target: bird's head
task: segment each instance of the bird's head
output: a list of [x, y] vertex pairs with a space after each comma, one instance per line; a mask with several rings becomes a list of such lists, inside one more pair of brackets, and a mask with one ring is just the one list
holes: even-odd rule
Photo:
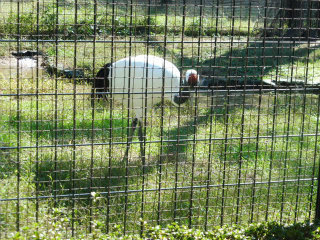
[[185, 75], [185, 79], [182, 83], [182, 85], [180, 91], [181, 91], [180, 93], [175, 95], [173, 99], [174, 104], [176, 105], [180, 105], [184, 103], [189, 99], [191, 95], [190, 90], [199, 85], [199, 76], [196, 70], [190, 69], [189, 71], [188, 69]]
[[188, 71], [187, 69], [186, 76], [185, 80], [183, 84], [185, 86], [194, 87], [198, 85], [199, 83], [199, 76], [196, 70], [192, 69], [189, 69]]

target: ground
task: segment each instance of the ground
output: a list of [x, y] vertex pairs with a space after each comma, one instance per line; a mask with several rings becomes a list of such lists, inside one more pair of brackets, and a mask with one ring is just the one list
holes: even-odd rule
[[[32, 5], [24, 5], [23, 12], [22, 37], [31, 41], [11, 41], [14, 34], [16, 18], [6, 9], [7, 17], [2, 16], [13, 35], [1, 37], [6, 41], [0, 42], [0, 93], [0, 159], [0, 183], [3, 187], [0, 191], [0, 210], [1, 232], [14, 233], [19, 222], [21, 229], [37, 222], [39, 231], [49, 231], [55, 223], [60, 223], [66, 236], [72, 232], [76, 235], [86, 234], [96, 224], [102, 224], [102, 229], [111, 229], [114, 224], [122, 224], [126, 232], [139, 231], [141, 218], [151, 223], [165, 225], [174, 221], [179, 223], [197, 227], [237, 222], [241, 224], [267, 220], [288, 223], [314, 219], [317, 158], [319, 140], [317, 136], [319, 124], [319, 96], [315, 94], [303, 94], [291, 91], [284, 93], [271, 92], [262, 94], [249, 92], [226, 90], [195, 94], [194, 101], [179, 109], [168, 102], [159, 105], [146, 114], [146, 163], [142, 165], [138, 140], [135, 136], [128, 163], [122, 162], [127, 139], [127, 129], [131, 120], [121, 103], [95, 101], [94, 110], [90, 102], [91, 84], [86, 79], [92, 77], [105, 62], [120, 59], [129, 55], [150, 54], [163, 57], [177, 65], [182, 72], [189, 68], [195, 68], [205, 77], [217, 76], [229, 82], [297, 80], [312, 84], [319, 84], [319, 43], [263, 42], [253, 28], [248, 27], [248, 20], [232, 22], [227, 18], [218, 23], [224, 28], [213, 30], [219, 35], [195, 31], [200, 18], [191, 17], [187, 19], [188, 34], [182, 36], [181, 17], [169, 15], [170, 34], [164, 37], [163, 30], [152, 33], [149, 39], [145, 34], [150, 28], [146, 27], [144, 18], [138, 18], [134, 37], [130, 37], [123, 23], [128, 21], [122, 6], [117, 8], [118, 20], [117, 37], [111, 38], [109, 30], [96, 36], [96, 42], [92, 41], [91, 25], [84, 22], [78, 31], [83, 31], [75, 43], [72, 33], [74, 9], [68, 5], [60, 16], [67, 22], [62, 30], [66, 39], [60, 39], [57, 46], [51, 36], [43, 37], [44, 41], [36, 42], [32, 23], [36, 20]], [[66, 69], [79, 69], [83, 71], [85, 79], [75, 79], [50, 74], [41, 67], [38, 73], [34, 67], [27, 73], [23, 60], [19, 60], [20, 72], [16, 72], [17, 59], [11, 57], [11, 52], [22, 50], [40, 50], [50, 66]], [[78, 20], [91, 19], [93, 8], [84, 5], [79, 11], [81, 16]], [[42, 37], [50, 28], [50, 15], [41, 25]], [[55, 12], [55, 6], [40, 9], [42, 13]], [[155, 16], [154, 30], [164, 15]], [[10, 63], [10, 69], [4, 70], [3, 61]], [[237, 37], [230, 37], [232, 26]], [[207, 26], [217, 23], [209, 20]]]

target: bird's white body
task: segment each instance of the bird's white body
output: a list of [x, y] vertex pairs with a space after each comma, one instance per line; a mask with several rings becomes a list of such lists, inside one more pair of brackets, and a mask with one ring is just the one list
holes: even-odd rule
[[143, 124], [142, 120], [145, 112], [164, 99], [168, 99], [177, 105], [184, 104], [190, 97], [189, 88], [193, 88], [199, 84], [199, 77], [196, 71], [191, 69], [187, 71], [185, 80], [181, 81], [179, 69], [171, 63], [161, 58], [150, 55], [139, 55], [139, 56], [124, 58], [112, 64], [107, 64], [99, 70], [93, 82], [92, 97], [92, 104], [96, 96], [101, 97], [101, 92], [110, 92], [111, 98], [122, 102], [124, 107], [134, 113], [135, 117], [132, 122], [132, 130], [128, 134], [127, 146], [123, 161], [128, 162], [128, 154], [133, 135], [137, 125], [139, 122], [139, 135], [141, 156], [143, 162], [145, 157], [143, 132], [142, 128]]
[[161, 102], [162, 98], [162, 93], [164, 93], [164, 98], [171, 100], [173, 103], [174, 96], [178, 94], [180, 86], [180, 73], [176, 66], [170, 62], [158, 57], [150, 55], [140, 55], [138, 56], [125, 58], [113, 63], [111, 66], [109, 80], [112, 93], [112, 99], [117, 100], [122, 102], [124, 107], [128, 108], [132, 111], [140, 121], [144, 115], [145, 109], [150, 109], [155, 104]]

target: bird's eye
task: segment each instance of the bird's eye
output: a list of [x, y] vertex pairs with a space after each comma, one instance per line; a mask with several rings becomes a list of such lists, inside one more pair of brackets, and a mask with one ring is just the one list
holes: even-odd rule
[[198, 77], [197, 74], [192, 73], [192, 74], [189, 75], [188, 82], [189, 86], [196, 86], [198, 81]]

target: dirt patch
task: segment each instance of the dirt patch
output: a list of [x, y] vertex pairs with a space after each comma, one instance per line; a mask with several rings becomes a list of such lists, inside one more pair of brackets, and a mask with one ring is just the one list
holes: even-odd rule
[[[24, 57], [20, 58], [12, 57], [0, 57], [0, 80], [2, 79], [15, 78], [26, 78], [30, 79], [31, 78], [42, 77], [44, 70], [44, 66], [43, 59], [40, 55], [35, 57]], [[37, 71], [38, 68], [38, 73]]]

